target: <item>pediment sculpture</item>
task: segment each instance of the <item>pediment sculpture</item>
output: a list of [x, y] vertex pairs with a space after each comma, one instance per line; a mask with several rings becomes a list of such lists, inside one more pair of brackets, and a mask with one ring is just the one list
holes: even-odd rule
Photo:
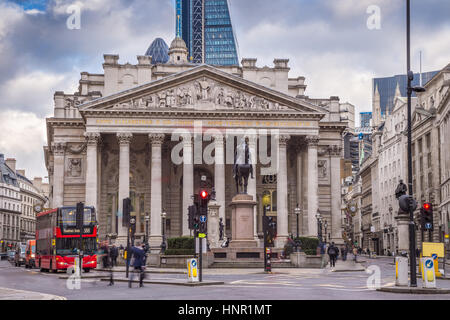
[[175, 87], [162, 90], [134, 99], [117, 103], [111, 108], [116, 109], [140, 109], [144, 110], [174, 108], [194, 108], [199, 105], [206, 104], [210, 104], [217, 110], [248, 110], [253, 111], [280, 110], [290, 110], [287, 106], [282, 106], [278, 103], [266, 99], [237, 89], [226, 86], [216, 81], [206, 78], [203, 78]]

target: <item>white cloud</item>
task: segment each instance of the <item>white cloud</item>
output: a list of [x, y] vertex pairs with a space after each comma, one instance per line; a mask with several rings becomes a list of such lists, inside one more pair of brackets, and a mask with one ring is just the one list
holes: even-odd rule
[[53, 92], [58, 91], [64, 91], [71, 93], [77, 91], [77, 82], [79, 77], [79, 73], [61, 74], [57, 74], [45, 73], [41, 71], [35, 71], [33, 72], [21, 74], [5, 82], [0, 88], [0, 94], [2, 105], [0, 105], [0, 110], [11, 109], [11, 110], [18, 109], [34, 112], [41, 115], [49, 115], [53, 113]]
[[46, 136], [45, 119], [39, 118], [36, 114], [29, 112], [23, 112], [12, 110], [0, 110], [0, 117], [2, 125], [2, 133], [0, 137], [0, 152], [6, 155], [5, 157], [17, 159], [16, 169], [25, 169], [27, 177], [31, 178], [40, 176], [43, 177], [47, 176], [47, 172], [45, 168], [43, 146], [46, 145]]
[[353, 17], [360, 16], [364, 19], [367, 15], [367, 8], [374, 5], [380, 7], [381, 11], [381, 15], [385, 14], [389, 14], [404, 5], [404, 1], [380, 0], [331, 0], [324, 3], [334, 12], [337, 17], [342, 18], [348, 18]]

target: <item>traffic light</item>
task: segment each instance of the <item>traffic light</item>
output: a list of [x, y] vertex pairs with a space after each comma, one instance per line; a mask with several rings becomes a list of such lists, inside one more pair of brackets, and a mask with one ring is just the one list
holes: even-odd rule
[[76, 228], [81, 230], [83, 227], [84, 221], [84, 203], [80, 202], [76, 204]]
[[132, 212], [131, 200], [130, 198], [127, 198], [123, 199], [122, 225], [128, 227], [129, 227], [130, 216], [131, 210]]
[[198, 214], [197, 215], [198, 210], [197, 209], [197, 205], [195, 204], [188, 207], [189, 227], [190, 230], [195, 230], [195, 222], [194, 224], [195, 219]]
[[421, 215], [421, 222], [422, 230], [429, 230], [433, 231], [434, 227], [433, 220], [433, 208], [431, 203], [424, 203], [420, 211]]
[[211, 197], [207, 190], [203, 189], [202, 189], [199, 194], [199, 212], [198, 216], [199, 220], [199, 232], [202, 233], [207, 233], [207, 222], [208, 207], [208, 203]]

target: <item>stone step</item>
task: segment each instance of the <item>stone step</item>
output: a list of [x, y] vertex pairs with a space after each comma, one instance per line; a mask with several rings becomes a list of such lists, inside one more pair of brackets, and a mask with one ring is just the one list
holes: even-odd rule
[[[235, 261], [237, 262], [231, 261], [224, 261], [222, 262], [214, 262], [211, 266], [211, 268], [263, 268], [264, 266], [264, 262], [262, 261]], [[272, 262], [272, 268], [291, 268], [293, 267], [290, 262]]]

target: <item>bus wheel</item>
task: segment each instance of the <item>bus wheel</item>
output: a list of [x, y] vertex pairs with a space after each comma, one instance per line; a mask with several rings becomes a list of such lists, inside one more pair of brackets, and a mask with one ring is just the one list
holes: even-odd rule
[[90, 271], [90, 269], [86, 268], [84, 269], [83, 269], [85, 273], [89, 273]]

